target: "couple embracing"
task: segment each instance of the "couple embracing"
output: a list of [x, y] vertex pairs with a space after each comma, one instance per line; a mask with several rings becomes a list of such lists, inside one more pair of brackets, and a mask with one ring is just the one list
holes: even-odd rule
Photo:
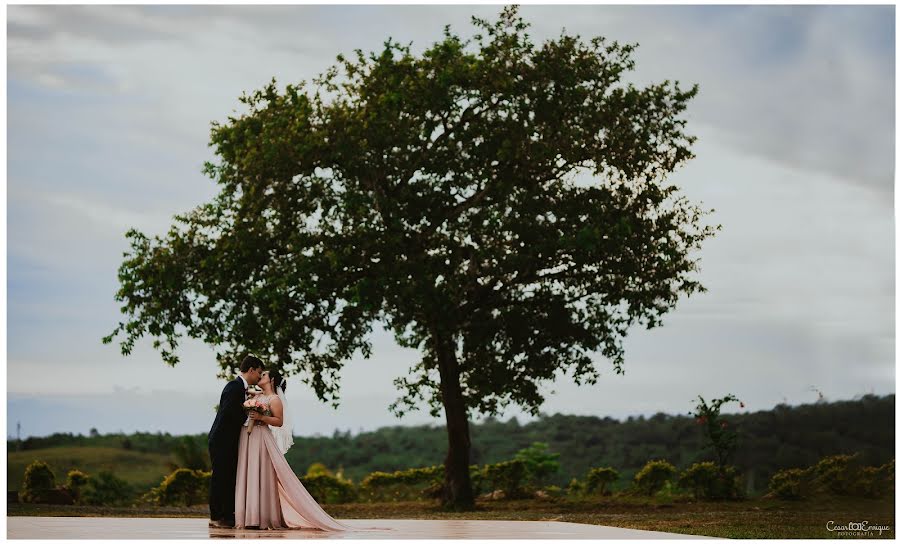
[[[209, 497], [210, 527], [218, 528], [295, 529], [315, 529], [329, 531], [360, 530], [338, 522], [326, 513], [304, 487], [287, 462], [284, 455], [293, 442], [289, 415], [286, 410], [286, 382], [277, 370], [265, 371], [262, 361], [249, 354], [241, 363], [239, 376], [227, 384], [222, 392], [217, 414], [209, 434], [209, 451], [212, 468]], [[245, 413], [244, 404], [253, 394], [248, 387], [256, 385], [263, 391], [257, 400], [263, 404], [267, 415], [252, 411]]]

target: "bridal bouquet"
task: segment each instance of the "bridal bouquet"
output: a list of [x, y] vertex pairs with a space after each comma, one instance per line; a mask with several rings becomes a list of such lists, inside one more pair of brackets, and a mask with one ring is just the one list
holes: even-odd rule
[[[243, 403], [244, 410], [249, 414], [249, 412], [254, 411], [264, 416], [271, 416], [272, 414], [267, 405], [259, 399], [254, 398], [250, 398]], [[251, 434], [253, 429], [256, 425], [256, 421], [251, 420], [246, 433]]]

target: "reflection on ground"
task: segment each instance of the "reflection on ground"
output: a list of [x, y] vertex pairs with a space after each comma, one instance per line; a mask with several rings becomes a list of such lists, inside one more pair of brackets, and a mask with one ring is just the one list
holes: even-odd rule
[[355, 530], [343, 532], [330, 532], [315, 530], [266, 530], [209, 528], [207, 518], [113, 518], [69, 517], [33, 517], [7, 516], [7, 539], [126, 539], [240, 539], [273, 538], [302, 539], [570, 539], [689, 539], [703, 538], [696, 536], [584, 524], [550, 521], [456, 520], [353, 519], [340, 521], [352, 526]]

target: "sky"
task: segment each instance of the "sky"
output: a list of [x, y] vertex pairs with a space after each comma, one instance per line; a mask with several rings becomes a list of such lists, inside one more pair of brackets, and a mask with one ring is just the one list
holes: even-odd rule
[[[697, 136], [693, 159], [669, 178], [693, 201], [716, 211], [707, 219], [723, 229], [702, 247], [700, 279], [709, 291], [681, 301], [659, 329], [632, 329], [625, 342], [624, 376], [598, 355], [599, 383], [579, 387], [566, 377], [546, 386], [542, 412], [621, 418], [658, 413], [686, 414], [699, 394], [708, 399], [734, 393], [753, 411], [816, 401], [820, 391], [828, 401], [895, 393], [894, 292], [895, 6], [524, 6], [520, 9], [535, 44], [566, 33], [638, 44], [629, 81], [641, 86], [669, 79], [701, 88], [686, 113], [688, 132]], [[420, 51], [439, 39], [445, 24], [464, 37], [472, 35], [471, 15], [494, 20], [501, 8], [487, 5], [419, 6], [102, 6], [8, 5], [7, 16], [7, 436], [41, 436], [56, 432], [134, 432], [202, 433], [208, 431], [222, 386], [212, 348], [197, 342], [185, 342], [178, 367], [167, 367], [145, 339], [128, 358], [100, 341], [122, 318], [114, 298], [128, 228], [135, 227], [149, 235], [165, 233], [174, 216], [212, 199], [217, 187], [200, 170], [214, 156], [208, 146], [210, 124], [241, 111], [238, 97], [276, 79], [281, 85], [312, 79], [333, 64], [338, 53], [377, 50], [388, 36]], [[343, 368], [340, 407], [321, 404], [299, 378], [288, 379], [295, 435], [331, 434], [335, 429], [356, 432], [392, 425], [443, 424], [423, 410], [398, 419], [386, 409], [399, 395], [392, 383], [418, 361], [418, 352], [397, 346], [390, 334], [376, 329], [371, 359], [353, 359]], [[515, 407], [498, 416], [531, 419]]]

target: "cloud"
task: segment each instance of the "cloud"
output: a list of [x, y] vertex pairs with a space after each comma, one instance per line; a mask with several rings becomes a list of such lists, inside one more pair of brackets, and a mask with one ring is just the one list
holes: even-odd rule
[[[522, 6], [521, 13], [532, 24], [535, 41], [557, 36], [562, 26], [587, 38], [599, 34], [627, 42], [638, 42], [636, 81], [646, 82], [673, 79], [701, 85], [701, 92], [688, 114], [717, 129], [717, 136], [736, 148], [810, 170], [826, 172], [883, 193], [892, 192], [894, 139], [893, 6], [572, 6], [560, 7]], [[49, 87], [89, 85], [96, 88], [162, 91], [169, 106], [186, 115], [197, 104], [198, 94], [190, 91], [199, 83], [221, 112], [233, 107], [238, 93], [260, 86], [273, 74], [287, 81], [308, 80], [331, 64], [338, 53], [379, 48], [386, 35], [422, 48], [440, 37], [439, 30], [447, 22], [466, 37], [474, 32], [468, 20], [472, 13], [492, 20], [499, 8], [494, 6], [10, 6], [10, 72]], [[250, 87], [227, 85], [229, 78], [251, 74]], [[146, 54], [165, 54], [165, 63], [154, 63]], [[177, 97], [173, 79], [190, 95]], [[211, 113], [197, 120], [196, 126], [221, 115]], [[104, 71], [103, 64], [117, 63], [111, 74]], [[230, 90], [222, 96], [209, 85]], [[118, 64], [130, 59], [132, 69]]]
[[[655, 75], [654, 79], [675, 78], [701, 84], [693, 116], [716, 129], [716, 135], [733, 147], [791, 166], [831, 175], [887, 196], [893, 194], [894, 90], [893, 6], [854, 9], [837, 6], [758, 6], [718, 10], [714, 24], [695, 18], [662, 19], [663, 14], [680, 11], [674, 6], [642, 17], [623, 22], [622, 35], [631, 30], [642, 44], [637, 57], [638, 66]], [[656, 33], [682, 37], [673, 45], [651, 38]]]
[[[659, 331], [633, 331], [627, 341], [626, 376], [617, 376], [600, 360], [603, 379], [595, 388], [578, 388], [565, 379], [554, 385], [544, 410], [620, 416], [680, 410], [698, 388], [740, 388], [758, 408], [801, 395], [813, 384], [839, 399], [870, 390], [892, 392], [894, 367], [894, 288], [892, 187], [894, 135], [894, 6], [526, 6], [521, 7], [536, 42], [567, 32], [640, 43], [632, 80], [639, 84], [670, 79], [700, 84], [700, 94], [689, 109], [688, 131], [698, 135], [697, 157], [672, 177], [690, 199], [718, 210], [709, 220], [725, 227], [703, 247], [700, 278], [710, 291], [683, 301]], [[39, 371], [55, 397], [75, 388], [95, 396], [37, 411], [47, 429], [65, 430], [82, 409], [125, 385], [141, 388], [134, 407], [119, 419], [145, 431], [158, 423], [141, 395], [169, 390], [195, 411], [187, 433], [207, 428], [207, 400], [220, 386], [211, 348], [187, 342], [182, 366], [170, 370], [145, 342], [128, 359], [98, 341], [121, 319], [114, 299], [126, 228], [134, 226], [151, 235], [165, 232], [173, 216], [212, 198], [217, 187], [199, 172], [203, 161], [213, 158], [208, 145], [209, 122], [239, 109], [238, 96], [276, 77], [281, 83], [309, 80], [333, 63], [337, 53], [380, 48], [386, 35], [420, 50], [439, 38], [445, 23], [464, 36], [471, 35], [470, 14], [493, 20], [497, 6], [10, 6], [8, 10], [8, 308], [10, 377]], [[343, 403], [338, 412], [317, 404], [306, 387], [295, 387], [305, 419], [318, 429], [373, 427], [395, 423], [385, 408], [398, 396], [391, 383], [419, 357], [379, 331], [372, 361], [353, 361], [344, 370]], [[26, 396], [28, 384], [10, 380], [8, 392]], [[90, 386], [73, 386], [83, 371], [92, 376]], [[20, 415], [33, 401], [15, 401]]]
[[[67, 5], [34, 6], [20, 5], [8, 10], [8, 40], [27, 40], [35, 42], [69, 38], [85, 38], [115, 46], [131, 43], [141, 43], [149, 41], [162, 41], [182, 38], [190, 28], [189, 24], [199, 22], [190, 16], [192, 12], [188, 5], [181, 13], [181, 17], [174, 20], [165, 16], [167, 9], [161, 6], [155, 8], [136, 6]], [[172, 21], [182, 21], [173, 27]]]

